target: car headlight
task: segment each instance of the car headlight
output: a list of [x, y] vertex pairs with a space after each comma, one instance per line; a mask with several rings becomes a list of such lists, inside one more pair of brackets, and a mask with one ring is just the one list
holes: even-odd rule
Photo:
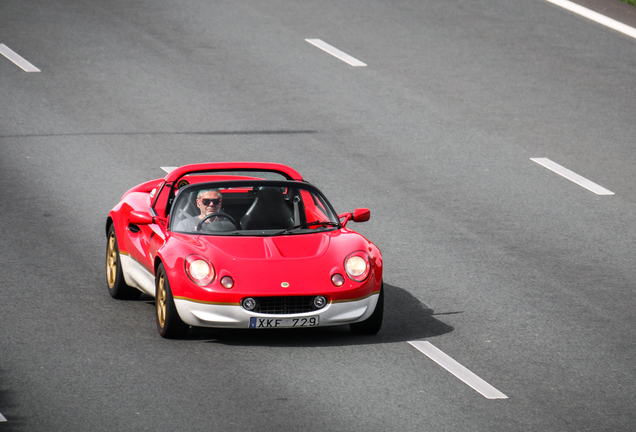
[[202, 286], [208, 285], [215, 279], [215, 270], [211, 263], [206, 259], [197, 255], [190, 255], [186, 258], [185, 265], [186, 275], [195, 283]]
[[229, 276], [225, 276], [221, 278], [220, 281], [221, 284], [224, 288], [229, 289], [233, 288], [234, 284], [235, 283], [233, 278]]
[[346, 258], [345, 263], [345, 269], [347, 274], [351, 279], [355, 281], [360, 282], [364, 281], [368, 276], [370, 272], [370, 264], [368, 255], [363, 251], [358, 251], [351, 254]]
[[344, 285], [345, 280], [343, 276], [339, 273], [335, 273], [331, 278], [332, 283], [337, 287], [342, 287], [340, 286]]

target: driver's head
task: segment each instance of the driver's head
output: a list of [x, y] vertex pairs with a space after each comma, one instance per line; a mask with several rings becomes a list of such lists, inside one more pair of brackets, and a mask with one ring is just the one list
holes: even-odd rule
[[216, 213], [220, 212], [222, 201], [222, 195], [218, 189], [211, 189], [209, 190], [201, 190], [197, 195], [196, 203], [201, 212], [201, 216], [205, 216], [209, 214]]

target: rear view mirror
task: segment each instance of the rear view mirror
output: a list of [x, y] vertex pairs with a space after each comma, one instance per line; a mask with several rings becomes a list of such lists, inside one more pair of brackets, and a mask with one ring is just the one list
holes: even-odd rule
[[136, 225], [146, 225], [154, 223], [154, 217], [150, 213], [139, 211], [132, 211], [129, 215], [129, 223]]
[[352, 221], [357, 222], [365, 222], [369, 220], [370, 218], [370, 210], [366, 208], [364, 208], [354, 209]]
[[347, 222], [351, 220], [355, 222], [367, 222], [370, 218], [370, 210], [366, 208], [357, 208], [353, 212], [340, 214], [338, 216], [339, 219], [342, 219], [342, 227], [346, 226]]

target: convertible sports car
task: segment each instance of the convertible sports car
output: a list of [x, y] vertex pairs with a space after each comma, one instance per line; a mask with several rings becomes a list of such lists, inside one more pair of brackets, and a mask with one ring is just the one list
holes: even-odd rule
[[168, 338], [183, 336], [190, 326], [225, 328], [298, 328], [348, 324], [355, 334], [375, 334], [381, 329], [383, 315], [382, 257], [378, 247], [359, 234], [346, 228], [348, 221], [363, 222], [370, 219], [370, 210], [362, 209], [337, 215], [321, 192], [290, 167], [268, 163], [207, 163], [178, 167], [162, 178], [147, 182], [128, 190], [110, 213], [106, 223], [107, 245], [106, 270], [109, 293], [115, 299], [135, 299], [143, 293], [155, 297], [157, 327], [161, 336]]

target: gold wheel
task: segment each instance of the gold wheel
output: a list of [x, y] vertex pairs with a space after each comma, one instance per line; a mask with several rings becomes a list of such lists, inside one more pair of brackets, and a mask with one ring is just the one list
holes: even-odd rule
[[137, 299], [141, 295], [140, 291], [126, 284], [122, 269], [122, 263], [120, 258], [119, 247], [114, 226], [110, 225], [107, 237], [106, 264], [106, 276], [108, 289], [111, 296], [116, 299]]
[[189, 326], [184, 323], [181, 319], [176, 308], [172, 295], [169, 279], [166, 273], [164, 266], [160, 262], [156, 274], [156, 290], [155, 294], [156, 314], [156, 321], [158, 330], [160, 335], [165, 338], [179, 338], [184, 336], [188, 332]]
[[163, 328], [165, 327], [166, 315], [167, 304], [166, 303], [166, 295], [165, 278], [163, 273], [160, 273], [157, 286], [156, 301], [157, 316], [160, 327]]
[[107, 280], [109, 288], [113, 288], [115, 284], [117, 271], [117, 267], [118, 255], [117, 248], [116, 239], [114, 231], [112, 231], [109, 236], [108, 242], [106, 272], [107, 270]]

